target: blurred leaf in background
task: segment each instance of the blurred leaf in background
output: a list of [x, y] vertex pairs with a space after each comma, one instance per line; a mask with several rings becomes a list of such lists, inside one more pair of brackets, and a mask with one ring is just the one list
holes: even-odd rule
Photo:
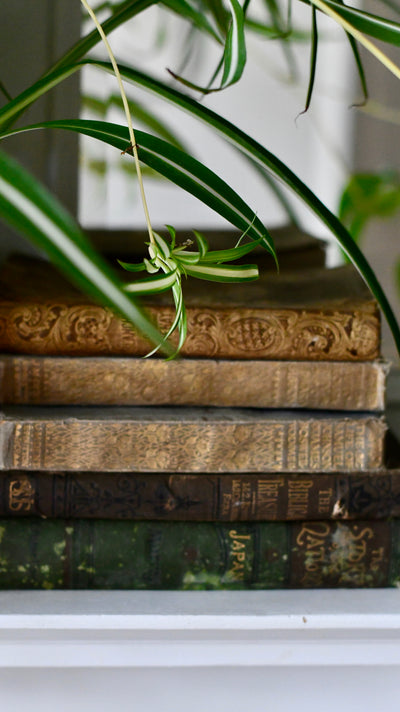
[[[351, 176], [342, 194], [339, 207], [339, 217], [346, 226], [357, 244], [362, 240], [367, 225], [374, 219], [382, 219], [394, 217], [400, 208], [400, 174], [392, 169], [387, 169], [377, 173], [361, 173]], [[393, 266], [394, 278], [398, 296], [400, 300], [400, 257]], [[347, 257], [343, 255], [346, 262]]]
[[353, 238], [358, 244], [369, 221], [376, 218], [390, 218], [400, 209], [400, 174], [393, 170], [384, 170], [379, 173], [360, 173], [352, 175], [343, 192], [339, 207], [339, 218], [347, 227]]

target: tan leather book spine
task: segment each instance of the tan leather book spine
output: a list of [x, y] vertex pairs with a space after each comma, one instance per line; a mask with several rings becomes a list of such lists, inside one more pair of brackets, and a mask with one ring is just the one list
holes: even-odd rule
[[[379, 313], [373, 303], [366, 305], [360, 302], [332, 309], [312, 309], [267, 307], [263, 308], [187, 307], [188, 336], [181, 350], [181, 356], [201, 358], [312, 360], [345, 360], [354, 361], [373, 360], [379, 357], [380, 329]], [[48, 355], [94, 355], [145, 356], [151, 348], [149, 342], [106, 308], [95, 305], [46, 304], [33, 302], [21, 304], [10, 302], [0, 303], [0, 350], [6, 352]], [[162, 333], [166, 332], [174, 319], [173, 307], [165, 305], [147, 309]]]
[[[181, 356], [204, 358], [334, 361], [369, 361], [379, 358], [380, 338], [380, 317], [377, 304], [356, 271], [348, 265], [332, 269], [288, 271], [276, 276], [270, 273], [261, 274], [260, 279], [247, 285], [210, 283], [194, 279], [185, 284], [184, 292], [187, 311], [188, 333]], [[70, 355], [144, 356], [152, 346], [127, 324], [108, 309], [92, 303], [46, 263], [39, 260], [17, 258], [6, 261], [0, 273], [0, 352], [66, 356]], [[176, 316], [170, 294], [148, 296], [145, 306], [163, 334], [167, 331]], [[128, 272], [119, 276], [126, 281]]]
[[353, 415], [262, 410], [207, 408], [72, 408], [19, 408], [15, 406], [4, 409], [0, 429], [0, 469], [80, 471], [187, 472], [322, 472], [360, 471], [383, 467], [384, 443], [387, 427], [383, 417], [357, 414]]
[[240, 361], [205, 359], [180, 359], [176, 361], [166, 361], [161, 359], [82, 357], [43, 357], [2, 355], [0, 359], [0, 395], [2, 403], [22, 405], [175, 405], [314, 409], [379, 411], [384, 409], [385, 383], [388, 366], [384, 361], [354, 363], [348, 362], [266, 361]]

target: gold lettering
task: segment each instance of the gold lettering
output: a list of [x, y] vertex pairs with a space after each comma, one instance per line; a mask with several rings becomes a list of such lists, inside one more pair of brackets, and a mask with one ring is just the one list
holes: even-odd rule
[[333, 491], [331, 488], [327, 490], [322, 490], [319, 492], [318, 503], [318, 508], [320, 513], [329, 512], [331, 507], [331, 500], [333, 495]]
[[231, 569], [229, 573], [233, 576], [234, 579], [238, 580], [242, 580], [244, 577], [244, 564], [233, 560], [233, 564]]
[[231, 498], [230, 494], [225, 493], [223, 494], [222, 505], [222, 513], [223, 515], [227, 515], [230, 511], [231, 507]]
[[34, 504], [34, 497], [35, 493], [34, 488], [28, 477], [22, 477], [10, 481], [9, 486], [9, 509], [15, 512], [20, 511], [27, 511], [31, 510]]
[[251, 535], [241, 535], [235, 530], [229, 530], [229, 536], [232, 541], [230, 555], [232, 562], [229, 572], [234, 579], [243, 581], [245, 573], [246, 551], [246, 543], [251, 539]]
[[293, 481], [288, 483], [288, 517], [291, 518], [306, 516], [308, 510], [309, 490], [313, 485], [312, 480], [308, 480], [304, 481]]
[[242, 495], [243, 499], [247, 501], [251, 500], [251, 488], [250, 483], [243, 482], [242, 493]]
[[314, 528], [310, 523], [306, 525], [303, 525], [301, 530], [297, 536], [296, 543], [300, 546], [306, 545], [308, 549], [308, 546], [309, 537], [312, 541], [315, 537], [319, 537], [323, 539], [329, 535], [330, 531], [330, 527], [328, 523], [320, 522], [314, 524]]
[[251, 539], [251, 535], [242, 535], [238, 534], [236, 530], [230, 530], [229, 533], [230, 538], [235, 539], [240, 539], [249, 540]]
[[[358, 534], [349, 533], [354, 541], [357, 541], [364, 537], [370, 539], [374, 536], [372, 528], [368, 527], [366, 527]], [[354, 529], [356, 530], [358, 528], [357, 525]]]

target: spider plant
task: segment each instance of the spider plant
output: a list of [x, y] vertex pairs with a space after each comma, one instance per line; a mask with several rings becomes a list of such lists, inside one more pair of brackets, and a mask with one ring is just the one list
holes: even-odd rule
[[[290, 11], [277, 0], [264, 0], [270, 20], [261, 23], [253, 14], [253, 0], [162, 0], [159, 4], [186, 19], [197, 32], [204, 33], [221, 47], [220, 61], [205, 86], [196, 86], [189, 77], [174, 75], [183, 89], [175, 88], [132, 66], [121, 65], [115, 59], [108, 41], [114, 29], [156, 4], [157, 0], [126, 0], [110, 5], [109, 16], [99, 28], [96, 15], [86, 0], [81, 1], [97, 26], [83, 37], [34, 83], [12, 99], [8, 97], [0, 110], [0, 140], [21, 132], [46, 129], [74, 131], [107, 143], [122, 152], [132, 153], [139, 179], [143, 163], [192, 194], [226, 219], [243, 233], [243, 239], [231, 249], [219, 253], [209, 249], [203, 237], [193, 227], [196, 250], [188, 250], [188, 245], [177, 245], [174, 229], [169, 227], [170, 241], [163, 239], [153, 231], [141, 180], [144, 219], [148, 232], [148, 258], [138, 265], [122, 265], [131, 272], [146, 271], [145, 280], [126, 282], [117, 277], [90, 245], [76, 223], [59, 205], [53, 196], [19, 165], [12, 161], [5, 152], [0, 152], [0, 216], [48, 253], [53, 262], [84, 290], [119, 312], [156, 345], [172, 355], [167, 339], [173, 329], [179, 329], [179, 347], [184, 341], [186, 330], [183, 277], [197, 277], [222, 281], [241, 281], [257, 278], [256, 265], [233, 266], [232, 261], [250, 252], [253, 246], [261, 244], [276, 258], [273, 243], [267, 228], [257, 217], [257, 206], [248, 206], [225, 181], [175, 143], [142, 131], [134, 131], [135, 116], [131, 117], [129, 107], [125, 101], [126, 125], [80, 119], [55, 121], [16, 127], [15, 123], [32, 103], [88, 64], [103, 72], [112, 72], [118, 79], [122, 101], [124, 96], [123, 81], [141, 87], [190, 114], [194, 120], [204, 122], [269, 176], [277, 179], [290, 188], [329, 229], [350, 260], [354, 263], [380, 304], [400, 353], [400, 329], [383, 290], [372, 268], [345, 227], [289, 167], [263, 145], [191, 96], [187, 90], [197, 89], [201, 94], [223, 90], [241, 79], [246, 63], [246, 39], [249, 32], [259, 31], [267, 38], [280, 37], [289, 42], [293, 30]], [[310, 11], [310, 78], [305, 93], [305, 108], [311, 103], [317, 66], [318, 16], [322, 12], [343, 28], [351, 45], [364, 93], [367, 99], [367, 83], [358, 49], [360, 43], [400, 79], [400, 70], [375, 44], [376, 39], [396, 46], [400, 45], [400, 24], [357, 8], [343, 5], [340, 0], [311, 0], [306, 2]], [[142, 294], [171, 288], [176, 308], [176, 318], [168, 333], [161, 336], [136, 299]], [[102, 61], [87, 55], [101, 41], [108, 45], [110, 61]]]

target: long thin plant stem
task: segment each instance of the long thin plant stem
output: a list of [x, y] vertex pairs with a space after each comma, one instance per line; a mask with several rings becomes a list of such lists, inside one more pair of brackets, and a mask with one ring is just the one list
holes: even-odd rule
[[81, 0], [81, 2], [93, 21], [100, 35], [105, 46], [111, 62], [115, 76], [117, 80], [126, 117], [128, 127], [131, 146], [134, 158], [135, 164], [140, 190], [141, 199], [150, 240], [153, 245], [155, 241], [151, 224], [149, 212], [143, 184], [142, 174], [131, 117], [127, 99], [119, 69], [106, 35], [95, 13], [86, 0]]

